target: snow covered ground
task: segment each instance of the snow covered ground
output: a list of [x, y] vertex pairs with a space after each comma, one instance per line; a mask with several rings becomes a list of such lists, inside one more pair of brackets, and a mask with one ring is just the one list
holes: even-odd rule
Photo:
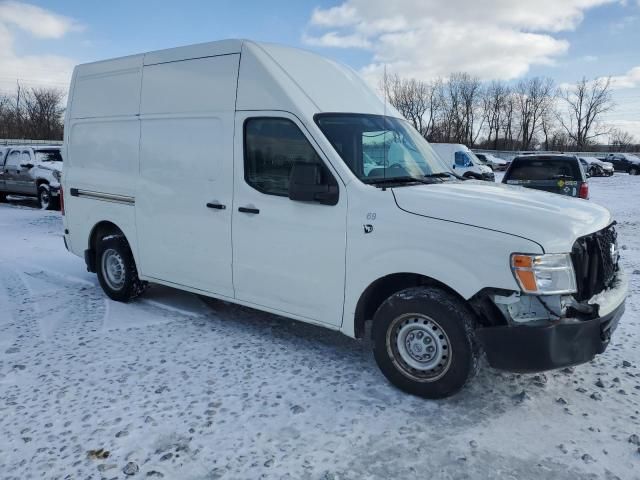
[[518, 478], [640, 478], [640, 437], [640, 177], [618, 176], [591, 179], [592, 199], [612, 209], [618, 221], [623, 265], [629, 275], [631, 292], [624, 317], [607, 352], [573, 371], [555, 371], [540, 375], [515, 375], [484, 368], [468, 389], [446, 401], [427, 401], [407, 395], [390, 386], [374, 364], [369, 341], [355, 341], [330, 331], [219, 302], [207, 307], [198, 297], [163, 287], [152, 287], [142, 299], [128, 305], [111, 302], [103, 294], [94, 275], [87, 273], [82, 260], [67, 253], [62, 243], [60, 214], [36, 210], [30, 200], [0, 205], [0, 479], [53, 478], [293, 479]]

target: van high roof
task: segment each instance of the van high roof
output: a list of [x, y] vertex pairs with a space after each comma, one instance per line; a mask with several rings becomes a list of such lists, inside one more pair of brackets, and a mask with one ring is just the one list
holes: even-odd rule
[[[166, 49], [79, 65], [74, 71], [74, 81], [79, 84], [71, 89], [75, 96], [95, 95], [93, 88], [82, 88], [85, 81], [111, 74], [116, 71], [121, 73], [117, 87], [121, 93], [117, 104], [103, 105], [104, 111], [100, 112], [101, 108], [93, 108], [89, 111], [73, 109], [73, 118], [137, 114], [141, 113], [136, 101], [140, 93], [140, 76], [142, 68], [174, 62], [228, 55], [241, 55], [236, 110], [284, 110], [305, 114], [325, 112], [359, 112], [401, 117], [397, 110], [382, 101], [353, 69], [312, 52], [296, 48], [241, 39], [231, 39]], [[83, 97], [82, 105], [96, 107], [96, 103], [86, 102]]]

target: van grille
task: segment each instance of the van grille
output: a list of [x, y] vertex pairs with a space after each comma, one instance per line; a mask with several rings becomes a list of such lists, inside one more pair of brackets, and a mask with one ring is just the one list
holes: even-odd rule
[[618, 266], [617, 232], [614, 227], [615, 223], [602, 230], [580, 238], [575, 242], [571, 254], [573, 265], [575, 270], [578, 290], [576, 297], [579, 301], [586, 300], [610, 286], [614, 279]]

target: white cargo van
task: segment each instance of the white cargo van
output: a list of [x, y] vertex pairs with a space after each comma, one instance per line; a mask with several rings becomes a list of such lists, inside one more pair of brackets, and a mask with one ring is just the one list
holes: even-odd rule
[[473, 374], [483, 350], [492, 366], [518, 371], [538, 371], [586, 362], [604, 350], [625, 306], [626, 280], [619, 267], [614, 222], [607, 210], [592, 203], [528, 189], [459, 178], [397, 111], [383, 103], [352, 70], [315, 54], [291, 48], [231, 39], [76, 66], [71, 83], [65, 122], [64, 237], [68, 250], [83, 257], [110, 299], [127, 301], [142, 293], [147, 282], [162, 284], [334, 329], [352, 337], [363, 337], [366, 323], [371, 320], [375, 359], [385, 375], [398, 387], [422, 397], [444, 397], [458, 391]]
[[440, 143], [432, 143], [431, 145], [439, 156], [452, 168], [455, 173], [466, 178], [472, 178], [481, 180], [494, 181], [495, 177], [492, 169], [477, 158], [475, 154], [466, 146], [462, 144]]

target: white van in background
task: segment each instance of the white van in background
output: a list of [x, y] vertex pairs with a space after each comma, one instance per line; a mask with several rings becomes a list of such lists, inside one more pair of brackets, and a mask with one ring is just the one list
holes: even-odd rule
[[[383, 373], [397, 386], [416, 395], [433, 398], [449, 396], [462, 388], [476, 370], [482, 350], [494, 367], [519, 371], [538, 371], [586, 362], [605, 349], [624, 308], [626, 281], [618, 266], [614, 222], [609, 212], [598, 205], [551, 194], [493, 183], [461, 180], [411, 125], [394, 108], [385, 105], [353, 70], [308, 51], [242, 40], [228, 40], [147, 53], [77, 66], [73, 74], [64, 123], [64, 242], [71, 252], [83, 258], [111, 300], [128, 301], [141, 294], [150, 281], [333, 329], [355, 338], [364, 336], [366, 322], [372, 321], [374, 356]], [[598, 259], [612, 252], [617, 256], [601, 266]]]
[[490, 181], [494, 181], [495, 177], [492, 169], [482, 163], [468, 147], [462, 144], [438, 143], [431, 143], [431, 145], [439, 156], [452, 168], [455, 173], [463, 177]]

